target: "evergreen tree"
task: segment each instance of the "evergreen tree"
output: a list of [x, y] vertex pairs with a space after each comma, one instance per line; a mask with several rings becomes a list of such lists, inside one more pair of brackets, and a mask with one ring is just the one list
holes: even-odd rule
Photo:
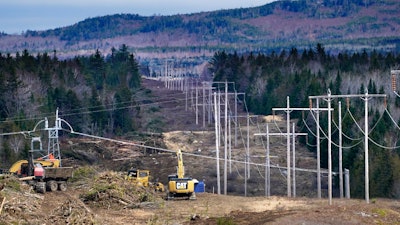
[[90, 118], [91, 122], [92, 132], [98, 134], [102, 134], [104, 131], [106, 127], [108, 118], [107, 117], [107, 113], [105, 112], [105, 108], [99, 100], [99, 96], [96, 90], [93, 87], [92, 92], [89, 104]]
[[127, 132], [132, 131], [133, 125], [132, 121], [132, 117], [130, 113], [130, 110], [132, 106], [132, 98], [131, 91], [126, 87], [121, 87], [116, 93], [114, 97], [115, 101], [115, 111], [114, 118], [115, 132], [120, 135], [124, 134]]

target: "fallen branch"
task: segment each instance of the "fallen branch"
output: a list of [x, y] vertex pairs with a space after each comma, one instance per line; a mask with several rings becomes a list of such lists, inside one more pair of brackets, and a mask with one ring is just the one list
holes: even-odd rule
[[23, 193], [24, 196], [38, 198], [36, 199], [44, 200], [44, 196], [43, 195], [33, 194], [27, 193]]
[[5, 203], [6, 197], [4, 197], [2, 201], [2, 203], [0, 207], [0, 215], [1, 215], [3, 207]]

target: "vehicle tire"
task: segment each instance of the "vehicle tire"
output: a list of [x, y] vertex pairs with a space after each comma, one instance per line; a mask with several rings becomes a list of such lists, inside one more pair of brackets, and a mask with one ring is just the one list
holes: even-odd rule
[[37, 182], [35, 186], [35, 190], [39, 193], [43, 193], [43, 195], [46, 191], [46, 183], [44, 182]]
[[58, 183], [58, 190], [62, 191], [66, 191], [67, 189], [67, 185], [65, 181], [62, 181]]
[[46, 189], [47, 191], [51, 191], [52, 192], [57, 191], [58, 186], [56, 181], [52, 180], [48, 181], [46, 183]]

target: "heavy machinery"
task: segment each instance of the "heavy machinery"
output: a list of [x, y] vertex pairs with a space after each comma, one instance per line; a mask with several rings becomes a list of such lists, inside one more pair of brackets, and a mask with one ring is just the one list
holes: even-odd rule
[[47, 191], [66, 191], [67, 187], [67, 180], [72, 177], [73, 173], [73, 167], [59, 167], [60, 162], [51, 155], [47, 156], [44, 158], [33, 160], [31, 153], [28, 160], [20, 160], [13, 164], [10, 168], [9, 172], [14, 174], [21, 178], [20, 180], [26, 181], [33, 186], [36, 191], [40, 193], [44, 193]]
[[35, 190], [40, 193], [44, 193], [47, 191], [67, 191], [67, 180], [73, 176], [73, 167], [42, 167], [40, 163], [39, 163], [34, 166], [34, 173], [32, 178], [27, 182], [33, 185]]
[[135, 185], [139, 186], [148, 187], [154, 189], [155, 191], [164, 192], [165, 190], [164, 186], [162, 183], [158, 182], [150, 182], [150, 171], [148, 170], [130, 169], [127, 174], [126, 179], [132, 181]]
[[[29, 172], [28, 171], [29, 164], [28, 166], [28, 160], [19, 160], [12, 165], [8, 171], [8, 172], [16, 175], [20, 177], [27, 176], [28, 176]], [[60, 166], [59, 160], [53, 159], [47, 160], [39, 159], [38, 159], [33, 161], [33, 164], [41, 164], [42, 167], [51, 167], [56, 168]]]
[[177, 172], [176, 174], [170, 175], [168, 177], [168, 183], [167, 200], [169, 200], [173, 199], [177, 197], [184, 197], [191, 200], [195, 200], [196, 198], [194, 188], [196, 181], [196, 180], [189, 177], [185, 177], [185, 174], [181, 150], [179, 149], [177, 152], [177, 157], [178, 161]]
[[[10, 168], [8, 172], [17, 175], [21, 180], [26, 181], [33, 186], [37, 192], [44, 193], [47, 191], [57, 191], [55, 190], [66, 191], [66, 181], [73, 176], [73, 167], [61, 167], [61, 156], [59, 147], [58, 136], [60, 130], [62, 130], [61, 123], [64, 122], [72, 129], [72, 127], [64, 120], [58, 117], [58, 108], [56, 113], [55, 126], [50, 128], [47, 118], [38, 122], [32, 131], [26, 132], [18, 132], [18, 134], [22, 134], [26, 137], [31, 138], [31, 148], [29, 151], [28, 160], [21, 160], [14, 163]], [[40, 136], [38, 137], [32, 136], [41, 130], [36, 129], [44, 122], [44, 130], [48, 132], [48, 148], [46, 153], [43, 148]]]

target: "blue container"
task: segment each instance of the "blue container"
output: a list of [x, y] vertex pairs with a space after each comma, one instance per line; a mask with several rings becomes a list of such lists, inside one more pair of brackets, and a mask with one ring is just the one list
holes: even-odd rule
[[203, 181], [199, 181], [199, 182], [195, 184], [194, 190], [196, 193], [205, 192], [205, 185]]

